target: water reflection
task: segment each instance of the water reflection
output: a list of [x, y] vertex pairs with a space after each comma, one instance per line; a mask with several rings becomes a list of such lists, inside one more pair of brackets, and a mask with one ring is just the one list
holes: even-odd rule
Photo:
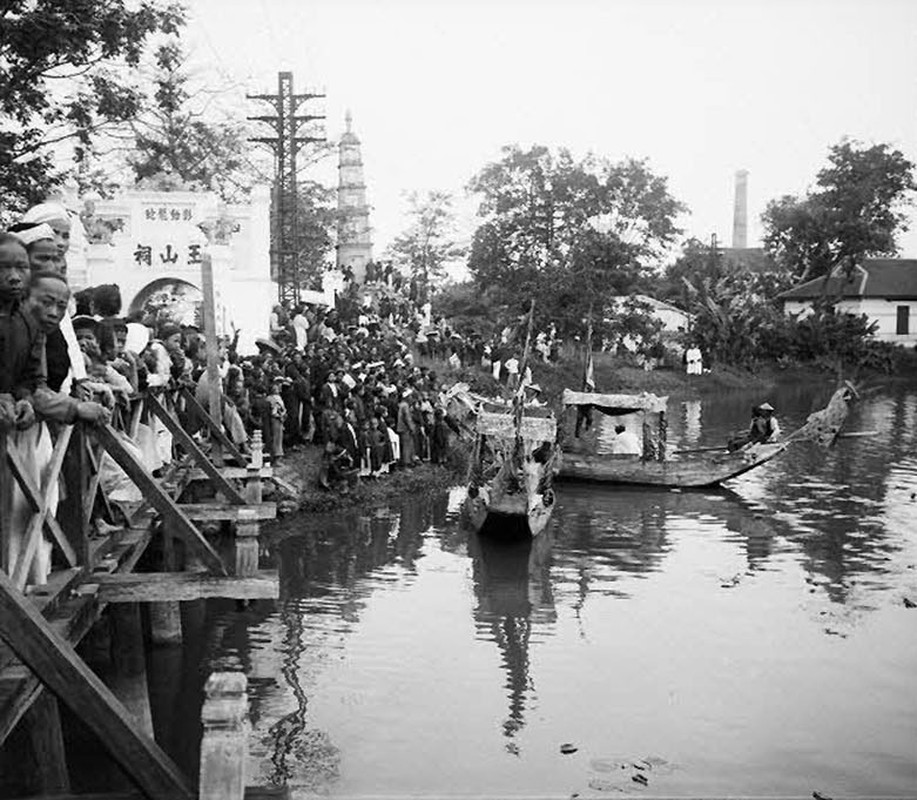
[[[474, 616], [478, 638], [495, 642], [500, 651], [509, 705], [501, 730], [511, 740], [524, 726], [527, 707], [535, 698], [535, 688], [530, 669], [529, 649], [533, 624], [552, 623], [556, 618], [550, 580], [550, 556], [554, 534], [550, 529], [534, 540], [503, 542], [473, 534], [469, 535], [468, 552], [472, 559], [475, 600]], [[505, 745], [510, 752], [519, 754], [518, 744], [511, 742]]]
[[[917, 780], [907, 737], [915, 728], [913, 622], [901, 596], [917, 594], [917, 545], [911, 532], [917, 503], [917, 393], [898, 390], [869, 396], [851, 413], [850, 429], [879, 431], [875, 436], [841, 441], [828, 453], [803, 444], [718, 492], [673, 492], [564, 484], [547, 536], [510, 545], [470, 536], [457, 524], [460, 492], [318, 519], [285, 521], [273, 553], [281, 572], [284, 601], [238, 612], [231, 604], [212, 604], [200, 674], [222, 666], [240, 667], [249, 675], [253, 726], [253, 783], [286, 782], [308, 794], [438, 794], [454, 789], [467, 794], [565, 794], [587, 787], [586, 761], [654, 752], [683, 766], [653, 791], [664, 794], [811, 794], [813, 780], [839, 794], [900, 794]], [[721, 398], [671, 414], [670, 442], [702, 446], [721, 441], [745, 420], [752, 398], [742, 395]], [[825, 399], [795, 388], [770, 398], [786, 431], [798, 425]], [[590, 757], [558, 760], [557, 743], [575, 740]]]

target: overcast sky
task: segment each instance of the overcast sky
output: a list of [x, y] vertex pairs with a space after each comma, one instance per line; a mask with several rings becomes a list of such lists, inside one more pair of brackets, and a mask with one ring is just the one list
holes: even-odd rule
[[[439, 189], [458, 195], [467, 232], [472, 229], [470, 202], [462, 199], [469, 178], [509, 143], [567, 146], [578, 156], [590, 150], [610, 158], [647, 157], [653, 170], [669, 177], [671, 192], [691, 209], [681, 222], [686, 234], [706, 239], [713, 233], [730, 245], [735, 170], [749, 170], [749, 245], [760, 241], [759, 216], [769, 198], [803, 192], [823, 165], [829, 146], [847, 136], [869, 142], [889, 142], [917, 161], [917, 1], [906, 0], [472, 0], [187, 0], [190, 10], [188, 37], [196, 55], [252, 92], [275, 92], [278, 70], [292, 70], [296, 89], [324, 88], [327, 136], [339, 137], [348, 107], [361, 140], [378, 254], [404, 226], [405, 191]], [[904, 255], [917, 257], [917, 230], [904, 236]], [[316, 171], [315, 177], [335, 181], [335, 162]], [[252, 102], [250, 114], [267, 112]]]

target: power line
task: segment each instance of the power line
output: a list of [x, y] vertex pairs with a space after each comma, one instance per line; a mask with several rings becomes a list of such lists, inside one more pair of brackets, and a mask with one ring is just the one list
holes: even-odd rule
[[325, 97], [324, 93], [312, 92], [295, 94], [293, 90], [293, 77], [291, 72], [279, 72], [278, 77], [278, 90], [276, 94], [247, 95], [247, 99], [256, 99], [272, 104], [275, 114], [248, 117], [248, 119], [266, 123], [273, 128], [275, 135], [267, 137], [254, 137], [251, 141], [267, 144], [273, 149], [276, 159], [275, 186], [272, 214], [273, 230], [271, 255], [273, 270], [279, 286], [279, 300], [298, 303], [300, 295], [301, 232], [298, 211], [298, 178], [295, 157], [304, 144], [325, 141], [324, 135], [301, 135], [299, 131], [303, 124], [325, 118], [323, 114], [297, 114], [299, 107], [307, 101]]

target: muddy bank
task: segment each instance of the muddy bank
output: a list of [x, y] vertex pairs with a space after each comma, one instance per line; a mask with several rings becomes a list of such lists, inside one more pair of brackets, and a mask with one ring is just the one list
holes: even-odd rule
[[442, 491], [461, 482], [465, 474], [465, 464], [462, 452], [457, 452], [446, 466], [422, 463], [412, 468], [398, 469], [386, 475], [375, 478], [361, 478], [357, 486], [351, 489], [323, 490], [317, 482], [321, 461], [322, 448], [315, 446], [307, 446], [299, 450], [288, 453], [274, 471], [282, 482], [277, 500], [283, 514], [320, 514], [352, 508], [377, 506], [409, 496], [417, 497]]

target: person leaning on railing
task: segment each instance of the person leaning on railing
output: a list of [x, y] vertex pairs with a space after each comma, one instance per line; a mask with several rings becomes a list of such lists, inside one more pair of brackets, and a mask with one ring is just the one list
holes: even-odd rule
[[23, 430], [32, 425], [35, 420], [32, 395], [36, 388], [44, 382], [42, 370], [44, 338], [22, 310], [20, 302], [29, 278], [29, 259], [24, 245], [13, 235], [0, 232], [0, 430], [7, 431], [12, 429]]
[[[31, 273], [23, 309], [32, 323], [42, 336], [47, 336], [56, 330], [66, 313], [70, 297], [70, 289], [65, 278], [57, 272], [47, 271]], [[44, 380], [44, 351], [42, 351], [41, 379], [33, 392], [33, 405], [39, 417], [69, 424], [78, 420], [94, 424], [107, 424], [111, 419], [111, 412], [100, 403], [84, 400], [51, 390]]]

